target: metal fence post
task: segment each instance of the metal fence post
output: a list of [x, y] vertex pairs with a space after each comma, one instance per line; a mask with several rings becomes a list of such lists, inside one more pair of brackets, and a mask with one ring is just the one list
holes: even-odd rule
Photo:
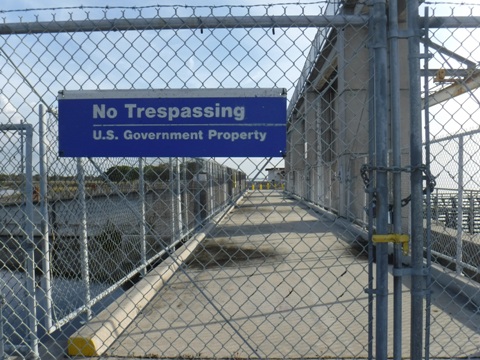
[[456, 273], [461, 274], [463, 270], [462, 261], [463, 263], [463, 245], [462, 241], [463, 233], [463, 208], [464, 182], [463, 178], [464, 146], [464, 137], [460, 136], [458, 145], [459, 149], [458, 158], [458, 195], [457, 218], [457, 223], [456, 246]]
[[203, 159], [196, 159], [196, 165], [193, 184], [194, 186], [194, 190], [195, 224], [195, 228], [199, 228], [208, 215], [207, 205], [207, 193], [206, 186], [208, 178], [208, 175], [205, 171], [205, 165]]
[[141, 272], [141, 276], [145, 276], [146, 274], [147, 257], [146, 254], [146, 205], [145, 189], [144, 166], [144, 162], [142, 156], [139, 159], [139, 184], [140, 206], [140, 218], [141, 224], [140, 229], [141, 263], [142, 268]]
[[41, 284], [44, 294], [44, 303], [43, 308], [45, 319], [45, 326], [48, 332], [52, 327], [52, 313], [53, 309], [52, 304], [51, 264], [51, 256], [49, 232], [49, 223], [48, 200], [47, 188], [48, 176], [48, 166], [45, 146], [46, 142], [45, 131], [45, 114], [44, 107], [41, 103], [39, 106], [39, 153], [40, 193], [41, 232], [43, 247], [42, 256], [43, 254], [42, 265], [43, 271]]
[[90, 319], [92, 315], [91, 310], [90, 301], [91, 297], [90, 292], [90, 279], [89, 264], [88, 243], [87, 220], [86, 198], [85, 189], [85, 178], [82, 158], [77, 158], [77, 173], [78, 199], [81, 211], [80, 233], [79, 242], [80, 240], [81, 271], [85, 294], [84, 295], [84, 300], [86, 308], [87, 319]]
[[[397, 168], [401, 168], [401, 121], [400, 92], [399, 54], [398, 47], [398, 2], [396, 0], [389, 2], [389, 23], [390, 51], [389, 57], [390, 75], [390, 94], [391, 100], [390, 105], [392, 148], [392, 159], [393, 167]], [[400, 360], [402, 357], [402, 276], [395, 276], [393, 280], [394, 282], [394, 299], [393, 322], [393, 356], [395, 360]], [[392, 217], [394, 232], [398, 234], [402, 233], [401, 200], [401, 173], [396, 171], [393, 175], [393, 215]], [[394, 267], [401, 270], [403, 257], [401, 244], [394, 244]]]
[[[369, 181], [366, 189], [367, 197], [368, 235], [368, 293], [368, 358], [373, 360], [374, 342], [374, 292], [374, 276], [373, 272], [374, 254], [374, 246], [372, 240], [374, 232], [374, 180], [375, 182], [373, 169], [375, 164], [375, 103], [374, 98], [375, 92], [374, 75], [375, 69], [373, 59], [374, 55], [373, 46], [373, 26], [370, 25], [368, 30], [370, 39], [369, 48], [370, 46], [369, 54], [371, 61], [369, 61], [369, 81], [368, 94], [369, 98], [368, 107], [369, 112], [368, 127], [368, 157], [369, 177], [373, 181]], [[327, 207], [330, 208], [330, 202]]]
[[[373, 36], [375, 77], [374, 82], [375, 119], [376, 127], [375, 139], [376, 143], [376, 165], [377, 169], [387, 166], [387, 139], [388, 99], [387, 62], [387, 31], [386, 4], [385, 0], [375, 0], [373, 7], [373, 21], [374, 31]], [[377, 264], [376, 275], [376, 359], [387, 359], [388, 333], [388, 243], [376, 243], [376, 260]], [[376, 229], [378, 234], [388, 234], [388, 175], [386, 171], [376, 171]]]
[[[430, 312], [432, 300], [429, 290], [432, 283], [431, 273], [428, 273], [425, 279], [427, 292], [425, 299], [425, 360], [429, 360], [430, 356], [429, 347], [430, 349], [430, 327], [431, 319]], [[431, 267], [431, 221], [432, 217], [431, 202], [431, 189], [427, 186], [426, 198], [427, 204], [425, 213], [426, 219], [425, 249], [426, 251], [426, 265], [428, 269]], [[428, 96], [425, 96], [424, 116], [425, 126], [425, 156], [427, 169], [430, 169], [430, 159], [431, 155], [430, 150], [430, 117], [429, 100]], [[428, 75], [429, 65], [428, 61], [425, 61], [424, 72], [424, 94], [429, 94], [429, 86]], [[424, 11], [424, 18], [429, 19], [429, 9], [427, 5]], [[429, 39], [429, 28], [427, 24], [425, 28], [425, 38]], [[427, 57], [429, 51], [428, 47], [425, 43], [424, 48], [424, 52]]]
[[469, 206], [468, 225], [468, 230], [471, 235], [475, 234], [475, 215], [474, 192], [470, 190], [470, 195], [468, 198], [469, 202]]
[[180, 239], [181, 235], [181, 223], [182, 219], [181, 214], [180, 182], [179, 175], [179, 167], [178, 158], [169, 158], [169, 186], [171, 197], [171, 233], [172, 231], [171, 243], [173, 243]]
[[175, 212], [176, 204], [175, 190], [174, 170], [173, 159], [169, 157], [169, 167], [168, 165], [169, 173], [168, 171], [169, 177], [168, 188], [170, 196], [170, 225], [171, 231], [170, 244], [174, 243], [176, 239], [176, 210]]
[[213, 192], [213, 175], [214, 171], [213, 164], [211, 161], [207, 161], [206, 164], [206, 171], [208, 179], [208, 185], [206, 185], [208, 188], [207, 196], [208, 196], [206, 205], [207, 207], [207, 217], [209, 217], [214, 214], [213, 213], [213, 203], [214, 199]]
[[183, 223], [182, 234], [190, 232], [189, 231], [190, 226], [189, 221], [190, 204], [188, 196], [189, 191], [188, 186], [189, 183], [187, 177], [187, 163], [185, 158], [182, 158], [181, 177], [182, 185], [181, 190], [181, 194], [180, 198], [183, 206]]
[[35, 358], [39, 358], [39, 341], [37, 331], [38, 323], [36, 307], [36, 291], [35, 270], [36, 266], [35, 257], [34, 222], [33, 199], [33, 135], [33, 130], [31, 124], [23, 124], [22, 127], [25, 134], [25, 213], [26, 217], [25, 226], [26, 244], [25, 242], [26, 268], [26, 278], [27, 298], [29, 337], [29, 344], [31, 355]]
[[418, 0], [407, 0], [407, 21], [409, 34], [408, 41], [408, 59], [410, 82], [410, 162], [412, 167], [411, 180], [411, 262], [412, 269], [411, 308], [411, 359], [418, 360], [422, 358], [423, 344], [423, 323], [424, 315], [423, 310], [424, 287], [423, 264], [423, 215], [423, 193], [422, 184], [423, 180], [422, 165], [422, 132], [420, 76], [420, 58], [419, 45], [420, 33], [418, 19]]
[[[2, 292], [2, 290], [0, 290], [0, 360], [4, 360], [5, 358], [5, 347], [4, 326], [4, 313], [3, 311], [5, 303], [5, 298]], [[2, 283], [2, 287], [4, 287], [4, 283]]]
[[176, 157], [174, 166], [175, 182], [175, 197], [176, 201], [175, 201], [176, 225], [176, 240], [180, 240], [183, 236], [183, 228], [182, 224], [183, 222], [182, 209], [181, 186], [181, 180], [180, 163], [178, 157]]

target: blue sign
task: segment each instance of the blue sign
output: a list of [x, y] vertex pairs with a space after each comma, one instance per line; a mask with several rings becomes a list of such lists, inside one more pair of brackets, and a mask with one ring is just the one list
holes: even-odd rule
[[259, 157], [282, 156], [286, 146], [286, 92], [282, 89], [252, 89], [248, 90], [228, 89], [216, 90], [128, 90], [106, 91], [63, 91], [59, 93], [58, 101], [59, 111], [59, 155], [67, 157]]

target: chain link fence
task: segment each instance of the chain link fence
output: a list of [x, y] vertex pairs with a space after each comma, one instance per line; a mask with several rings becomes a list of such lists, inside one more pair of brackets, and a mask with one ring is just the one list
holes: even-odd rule
[[[443, 285], [456, 281], [455, 293], [459, 296], [468, 295], [465, 307], [471, 305], [478, 307], [480, 245], [478, 235], [478, 192], [479, 186], [477, 153], [479, 141], [478, 132], [478, 115], [480, 111], [478, 93], [478, 65], [480, 53], [480, 44], [478, 40], [478, 27], [460, 29], [428, 29], [422, 41], [430, 56], [428, 62], [424, 62], [424, 75], [425, 95], [423, 105], [425, 109], [425, 123], [430, 136], [426, 142], [426, 155], [433, 173], [436, 177], [437, 186], [431, 195], [428, 212], [432, 219], [431, 232], [431, 253], [434, 266], [441, 266], [443, 272], [451, 275], [448, 281], [440, 277], [436, 280]], [[448, 6], [428, 8], [424, 11], [426, 16], [476, 16], [480, 15], [478, 6]], [[439, 314], [432, 312], [432, 323], [442, 323], [443, 334], [433, 330], [432, 345], [445, 340], [451, 342], [450, 346], [442, 345], [457, 353], [462, 351], [461, 347], [453, 340], [451, 324], [444, 324]], [[465, 329], [476, 328], [477, 336], [479, 332], [478, 326], [467, 322], [465, 327], [459, 330], [460, 336], [468, 336]]]
[[[415, 1], [367, 4], [361, 1], [329, 1], [304, 4], [241, 6], [201, 6], [83, 7], [4, 11], [0, 31], [0, 193], [1, 279], [0, 356], [29, 356], [48, 359], [66, 356], [91, 356], [177, 358], [413, 358], [478, 356], [480, 350], [478, 214], [478, 137], [476, 115], [478, 111], [479, 6], [442, 2], [419, 6]], [[155, 143], [159, 157], [108, 157], [74, 158], [59, 155], [58, 93], [64, 91], [181, 89], [274, 89], [285, 89], [287, 98], [286, 151], [276, 157], [195, 157], [163, 157], [165, 144]], [[428, 57], [419, 59], [420, 43]]]

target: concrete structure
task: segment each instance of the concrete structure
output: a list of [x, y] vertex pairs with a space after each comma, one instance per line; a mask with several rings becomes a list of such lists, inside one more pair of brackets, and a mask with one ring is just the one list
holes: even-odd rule
[[267, 181], [276, 183], [277, 184], [283, 183], [285, 179], [285, 169], [283, 168], [279, 168], [273, 167], [275, 168], [269, 168], [265, 169], [267, 172]]
[[[352, 221], [366, 222], [365, 207], [367, 203], [365, 188], [360, 169], [368, 161], [369, 145], [377, 141], [369, 128], [369, 122], [373, 116], [371, 106], [374, 88], [371, 84], [374, 75], [371, 69], [372, 57], [371, 52], [372, 46], [367, 27], [349, 26], [341, 29], [322, 29], [318, 34], [312, 48], [314, 62], [306, 64], [302, 75], [303, 83], [297, 84], [297, 90], [290, 104], [287, 137], [286, 175], [288, 191]], [[399, 60], [401, 79], [400, 90], [402, 117], [401, 147], [403, 164], [409, 163], [409, 93], [406, 40], [399, 40], [399, 52], [403, 60]], [[367, 8], [355, 1], [348, 1], [342, 10], [346, 14], [367, 13]], [[410, 189], [405, 174], [405, 185], [402, 190], [403, 197], [408, 196]], [[404, 210], [403, 217], [408, 221], [408, 214]], [[404, 19], [400, 16], [401, 25]], [[388, 144], [393, 141], [389, 137]]]

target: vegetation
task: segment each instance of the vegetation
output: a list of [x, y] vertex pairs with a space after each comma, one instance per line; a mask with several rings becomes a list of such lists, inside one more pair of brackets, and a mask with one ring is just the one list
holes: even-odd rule
[[[112, 182], [133, 181], [139, 179], [139, 168], [122, 165], [120, 166], [114, 166], [109, 168], [105, 173], [106, 177]], [[169, 164], [162, 163], [157, 165], [148, 165], [144, 167], [144, 177], [145, 181], [152, 182], [161, 181], [168, 182], [170, 178], [170, 169]], [[196, 172], [197, 164], [196, 162], [190, 162], [181, 165], [186, 167], [186, 175], [187, 179], [191, 179]]]
[[[109, 167], [103, 174], [94, 176], [90, 175], [85, 175], [86, 182], [100, 182], [105, 180], [105, 176], [109, 180], [116, 183], [125, 182], [130, 182], [139, 180], [139, 168], [126, 165], [117, 165]], [[152, 182], [161, 181], [168, 182], [170, 178], [170, 167], [168, 163], [161, 163], [156, 165], [148, 165], [144, 167], [144, 177], [145, 181]], [[6, 174], [0, 173], [0, 186], [5, 187], [16, 187], [23, 182], [24, 175], [20, 174]], [[201, 166], [197, 161], [193, 161], [180, 164], [182, 177], [186, 176], [186, 180], [192, 179], [196, 173], [200, 170]], [[77, 182], [76, 175], [64, 175], [54, 174], [48, 176], [48, 182], [69, 183]], [[33, 182], [40, 182], [40, 176], [38, 173], [33, 176]]]
[[109, 168], [105, 173], [109, 180], [113, 182], [132, 181], [139, 179], [139, 175], [138, 168], [134, 168], [129, 166], [123, 165], [114, 166]]

